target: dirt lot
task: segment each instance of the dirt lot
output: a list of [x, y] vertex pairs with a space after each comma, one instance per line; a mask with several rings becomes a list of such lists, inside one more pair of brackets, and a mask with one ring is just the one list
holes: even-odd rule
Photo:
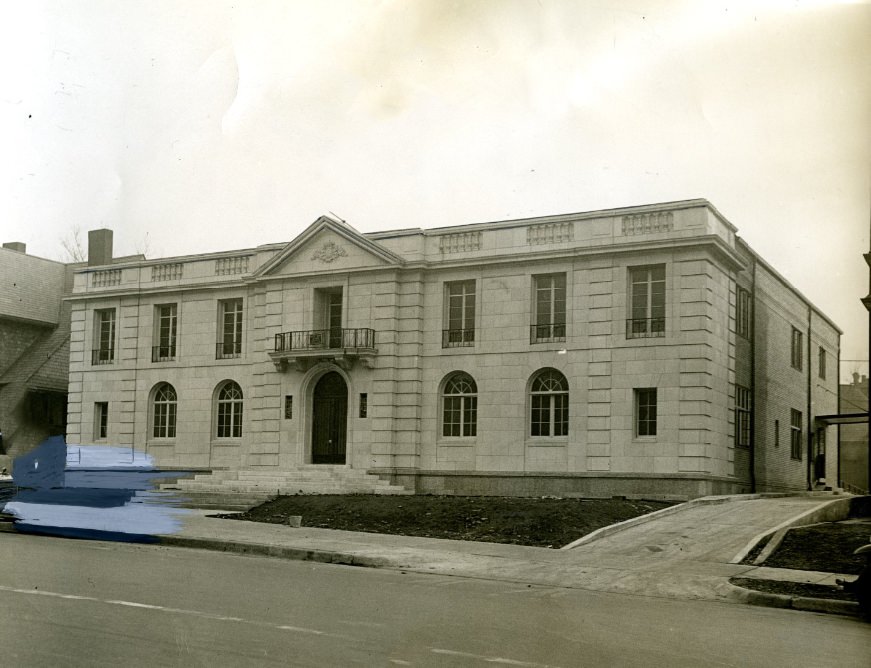
[[[818, 571], [858, 575], [865, 563], [865, 558], [852, 555], [853, 551], [871, 541], [871, 518], [856, 518], [839, 522], [825, 523], [790, 530], [774, 554], [765, 561], [764, 566], [769, 567]], [[856, 597], [852, 594], [831, 586], [732, 578], [731, 583], [744, 587], [771, 593], [855, 601]], [[753, 553], [748, 558], [752, 563]]]
[[302, 515], [302, 526], [450, 539], [496, 542], [558, 548], [599, 528], [673, 505], [665, 502], [605, 499], [427, 496], [319, 495], [283, 496], [242, 514], [230, 516], [239, 519], [285, 524], [288, 516]]

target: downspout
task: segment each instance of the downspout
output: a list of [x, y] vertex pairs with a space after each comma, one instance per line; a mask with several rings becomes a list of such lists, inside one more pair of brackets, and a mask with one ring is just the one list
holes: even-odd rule
[[756, 257], [752, 255], [751, 297], [750, 316], [750, 387], [751, 401], [750, 424], [750, 439], [748, 456], [749, 460], [750, 493], [756, 492], [756, 416], [757, 409], [756, 384], [756, 344], [755, 340], [756, 334], [756, 274], [757, 266]]
[[[836, 425], [837, 433], [837, 457], [835, 462], [836, 470], [836, 478], [833, 488], [840, 488], [841, 478], [841, 424]], [[840, 337], [839, 335], [836, 356], [837, 361], [836, 370], [837, 375], [836, 380], [836, 391], [837, 413], [841, 414], [840, 365], [841, 360]]]
[[807, 488], [809, 492], [813, 489], [812, 477], [813, 463], [812, 459], [813, 455], [813, 442], [814, 432], [812, 418], [812, 391], [811, 368], [812, 364], [811, 349], [812, 319], [812, 311], [809, 303], [807, 306], [808, 319], [807, 330], [807, 356], [806, 373], [807, 395]]

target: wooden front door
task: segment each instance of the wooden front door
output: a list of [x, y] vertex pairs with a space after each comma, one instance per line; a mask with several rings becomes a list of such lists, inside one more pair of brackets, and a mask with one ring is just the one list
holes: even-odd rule
[[337, 372], [329, 372], [320, 379], [314, 389], [312, 412], [312, 464], [344, 464], [346, 460], [347, 410], [348, 390], [344, 380]]

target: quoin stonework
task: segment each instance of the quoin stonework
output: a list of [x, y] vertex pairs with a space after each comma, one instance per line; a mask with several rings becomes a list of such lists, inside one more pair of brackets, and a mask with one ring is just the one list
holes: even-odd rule
[[156, 260], [114, 261], [98, 233], [94, 239], [104, 262], [77, 269], [71, 301], [68, 443], [128, 445], [152, 456], [161, 467], [213, 469], [216, 480], [233, 478], [234, 472], [287, 472], [321, 467], [369, 474], [419, 493], [689, 497], [731, 492], [804, 490], [833, 480], [838, 443], [814, 417], [838, 413], [839, 329], [737, 236], [736, 228], [705, 199], [450, 227], [361, 234], [343, 221], [322, 216], [290, 243]]

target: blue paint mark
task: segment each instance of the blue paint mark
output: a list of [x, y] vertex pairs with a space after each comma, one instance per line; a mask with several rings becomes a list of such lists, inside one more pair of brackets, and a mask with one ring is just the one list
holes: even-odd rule
[[151, 458], [128, 448], [112, 446], [74, 446], [67, 448], [62, 437], [52, 437], [26, 455], [15, 460], [13, 471], [15, 494], [1, 509], [16, 518], [15, 526], [18, 531], [68, 537], [131, 542], [154, 542], [156, 534], [174, 533], [179, 530], [183, 516], [191, 511], [178, 507], [182, 500], [171, 492], [158, 491], [159, 484], [192, 474], [184, 471], [161, 471], [154, 469]]

